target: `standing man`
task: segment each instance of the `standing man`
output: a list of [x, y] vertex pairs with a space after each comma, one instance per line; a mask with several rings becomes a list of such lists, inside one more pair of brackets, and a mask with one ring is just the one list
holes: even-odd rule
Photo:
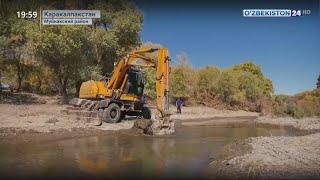
[[181, 108], [183, 104], [182, 98], [178, 98], [176, 102], [177, 112], [178, 113], [182, 114], [181, 113]]

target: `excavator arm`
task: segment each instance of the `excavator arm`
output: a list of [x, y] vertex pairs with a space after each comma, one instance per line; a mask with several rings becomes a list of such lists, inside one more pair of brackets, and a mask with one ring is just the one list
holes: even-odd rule
[[169, 58], [169, 54], [167, 49], [160, 49], [158, 53], [158, 61], [156, 69], [156, 84], [157, 104], [157, 108], [163, 113], [169, 113], [169, 69], [170, 71], [169, 63], [170, 59]]

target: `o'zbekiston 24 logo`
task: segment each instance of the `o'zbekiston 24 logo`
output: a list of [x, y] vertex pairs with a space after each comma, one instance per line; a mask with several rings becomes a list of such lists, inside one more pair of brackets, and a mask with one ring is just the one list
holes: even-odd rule
[[291, 17], [292, 15], [292, 10], [290, 9], [243, 9], [243, 16], [246, 17]]

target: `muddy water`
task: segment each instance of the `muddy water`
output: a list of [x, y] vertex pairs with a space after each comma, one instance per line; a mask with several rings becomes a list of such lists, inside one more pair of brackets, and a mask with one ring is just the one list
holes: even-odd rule
[[125, 177], [129, 176], [150, 177], [158, 177], [186, 176], [184, 177], [202, 176], [209, 163], [221, 153], [223, 146], [236, 139], [242, 139], [257, 136], [264, 136], [291, 135], [286, 129], [276, 129], [258, 128], [251, 125], [235, 128], [207, 126], [185, 127], [178, 127], [174, 136], [166, 137], [147, 137], [135, 136], [125, 133], [117, 133], [110, 135], [66, 140], [36, 144], [31, 144], [16, 146], [12, 145], [8, 146], [0, 145], [0, 175], [19, 177], [37, 176], [70, 177], [90, 177], [94, 176], [113, 177]]

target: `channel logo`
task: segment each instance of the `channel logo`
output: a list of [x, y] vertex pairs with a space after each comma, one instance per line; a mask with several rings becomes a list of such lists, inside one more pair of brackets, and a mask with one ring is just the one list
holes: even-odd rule
[[295, 17], [305, 15], [309, 15], [311, 14], [311, 10], [300, 10], [282, 9], [243, 9], [243, 17]]

